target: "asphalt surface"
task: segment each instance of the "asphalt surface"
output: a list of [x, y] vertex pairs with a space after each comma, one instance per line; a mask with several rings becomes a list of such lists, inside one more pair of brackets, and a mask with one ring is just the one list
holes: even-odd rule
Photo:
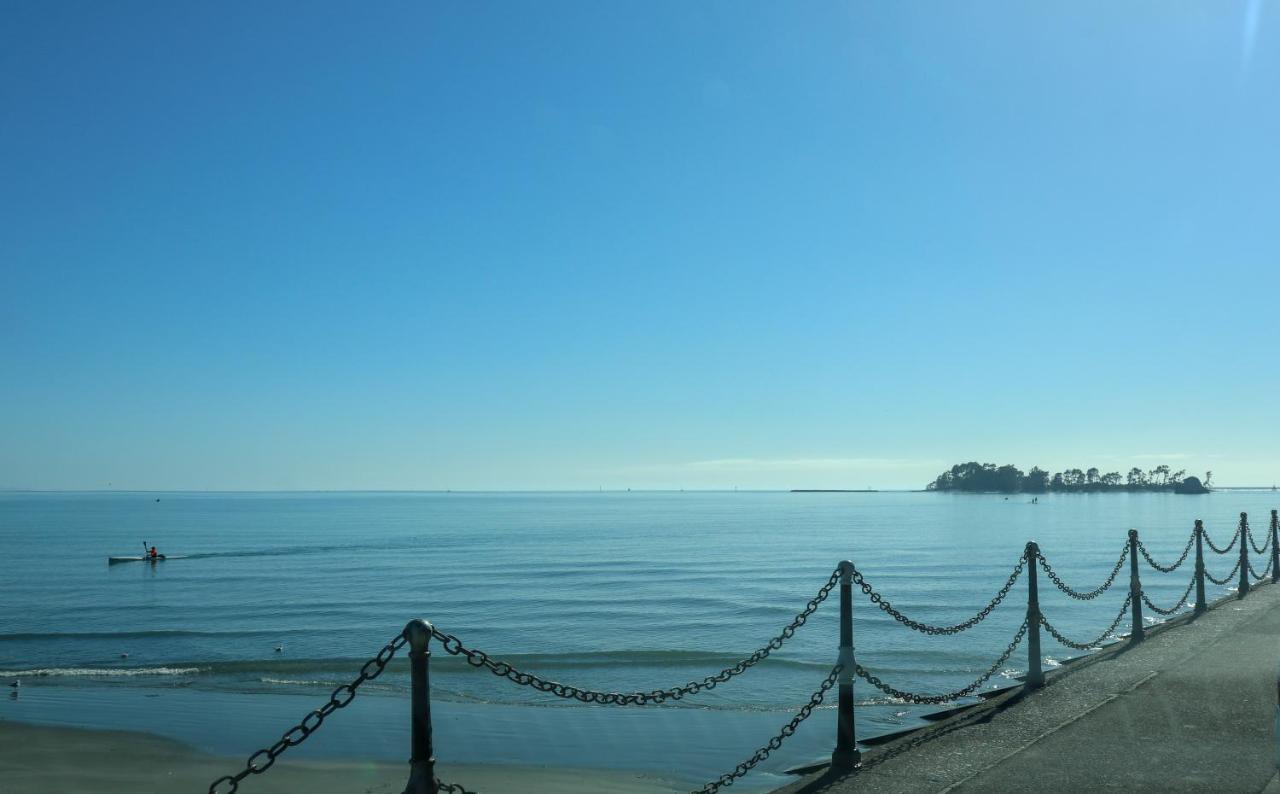
[[1013, 691], [921, 731], [864, 752], [862, 769], [849, 773], [818, 772], [778, 790], [779, 794], [865, 792], [1096, 791], [1101, 790], [1250, 792], [1277, 791], [1275, 727], [1280, 630], [1280, 586], [1257, 586], [1244, 600], [1221, 600], [1199, 618], [1177, 617], [1132, 648], [1117, 645], [1053, 672], [1045, 688], [1027, 693]]

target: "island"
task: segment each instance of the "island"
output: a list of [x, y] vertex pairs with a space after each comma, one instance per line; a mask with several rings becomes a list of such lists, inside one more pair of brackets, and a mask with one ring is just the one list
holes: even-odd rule
[[1183, 494], [1197, 494], [1208, 493], [1213, 472], [1206, 471], [1203, 481], [1195, 476], [1187, 476], [1185, 469], [1172, 472], [1168, 465], [1160, 465], [1147, 472], [1134, 466], [1125, 476], [1115, 471], [1102, 474], [1098, 468], [1083, 470], [1075, 468], [1052, 474], [1037, 466], [1025, 473], [1011, 464], [999, 466], [993, 463], [968, 462], [951, 467], [926, 486], [926, 490], [978, 493], [1018, 493], [1140, 491], [1169, 492]]

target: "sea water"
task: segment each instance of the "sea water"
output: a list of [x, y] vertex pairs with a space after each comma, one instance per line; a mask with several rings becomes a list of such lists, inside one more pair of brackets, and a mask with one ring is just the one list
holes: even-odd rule
[[[779, 633], [818, 591], [841, 559], [852, 559], [875, 589], [915, 621], [959, 623], [989, 603], [1032, 538], [1070, 586], [1092, 590], [1111, 570], [1133, 526], [1157, 561], [1168, 565], [1180, 554], [1198, 517], [1222, 545], [1245, 510], [1261, 543], [1278, 497], [1269, 490], [1221, 490], [1208, 495], [1122, 494], [1014, 496], [903, 492], [857, 493], [701, 492], [629, 493], [0, 493], [0, 544], [7, 564], [0, 580], [0, 677], [22, 679], [20, 694], [0, 702], [0, 718], [153, 731], [219, 754], [242, 757], [274, 741], [417, 616], [521, 670], [578, 687], [611, 691], [654, 690], [696, 681], [732, 665]], [[431, 691], [437, 756], [444, 762], [576, 765], [659, 771], [693, 784], [715, 777], [765, 744], [820, 684], [836, 660], [838, 600], [834, 594], [785, 646], [755, 668], [707, 692], [654, 707], [609, 708], [564, 701], [476, 669], [433, 644]], [[992, 664], [1023, 622], [1026, 576], [984, 623], [958, 636], [927, 636], [907, 630], [859, 594], [854, 599], [858, 662], [897, 688], [930, 695], [961, 688]], [[407, 667], [401, 657], [294, 755], [403, 759], [408, 753]], [[1110, 592], [1090, 602], [1068, 600], [1041, 574], [1042, 612], [1069, 637], [1091, 640], [1117, 615], [1129, 584], [1125, 569]], [[747, 787], [776, 785], [784, 769], [829, 755], [834, 739], [834, 692], [803, 728], [766, 762]], [[926, 709], [892, 701], [858, 681], [858, 733], [863, 737], [916, 725]], [[1159, 606], [1172, 606], [1193, 575], [1191, 557], [1175, 574], [1162, 575], [1142, 564], [1143, 588]], [[173, 556], [163, 562], [108, 565], [107, 556], [141, 554], [144, 541]], [[983, 688], [1008, 685], [1027, 667], [1021, 647]], [[1044, 636], [1046, 666], [1078, 655]], [[1236, 557], [1208, 554], [1209, 572], [1223, 577]], [[1209, 584], [1210, 599], [1229, 590]]]

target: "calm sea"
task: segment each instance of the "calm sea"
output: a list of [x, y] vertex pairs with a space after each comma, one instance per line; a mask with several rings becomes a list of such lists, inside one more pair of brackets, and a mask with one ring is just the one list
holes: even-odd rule
[[[1177, 557], [1198, 517], [1219, 543], [1228, 540], [1243, 510], [1262, 539], [1278, 494], [1268, 491], [1218, 491], [1210, 495], [1122, 494], [1025, 497], [920, 493], [754, 493], [0, 494], [0, 540], [7, 560], [0, 587], [0, 676], [23, 679], [21, 695], [0, 702], [0, 718], [152, 730], [234, 757], [266, 745], [346, 680], [411, 618], [419, 616], [521, 669], [586, 688], [629, 691], [674, 686], [715, 672], [762, 646], [802, 608], [841, 559], [849, 558], [896, 607], [919, 621], [954, 624], [981, 608], [1004, 581], [1027, 540], [1035, 539], [1069, 585], [1095, 587], [1110, 570], [1132, 526], [1164, 564]], [[692, 783], [716, 776], [762, 745], [819, 684], [837, 656], [837, 598], [830, 599], [788, 645], [765, 663], [711, 692], [651, 710], [570, 705], [477, 670], [435, 648], [431, 671], [438, 757], [443, 761], [535, 763], [660, 770]], [[1025, 579], [987, 621], [958, 637], [927, 637], [907, 631], [858, 596], [855, 631], [859, 662], [896, 687], [930, 694], [963, 686], [996, 659], [1023, 619]], [[406, 668], [396, 665], [345, 710], [295, 754], [407, 757]], [[1101, 632], [1125, 599], [1126, 574], [1116, 588], [1091, 603], [1067, 601], [1042, 578], [1042, 610], [1060, 629], [1083, 640]], [[769, 761], [755, 786], [775, 785], [780, 770], [830, 753], [835, 715], [821, 711]], [[886, 701], [859, 683], [859, 734], [881, 733], [914, 723], [923, 710]], [[1191, 578], [1191, 564], [1171, 575], [1144, 568], [1144, 587], [1156, 604], [1171, 605]], [[144, 540], [181, 559], [109, 566], [106, 557], [141, 553]], [[1026, 667], [1021, 649], [991, 685], [1006, 684]], [[1044, 649], [1051, 665], [1074, 654], [1045, 636]], [[1210, 572], [1225, 576], [1234, 558], [1211, 556]]]

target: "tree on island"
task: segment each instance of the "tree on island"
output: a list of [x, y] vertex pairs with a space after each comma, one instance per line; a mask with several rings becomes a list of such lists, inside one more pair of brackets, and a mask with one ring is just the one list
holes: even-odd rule
[[1203, 482], [1198, 478], [1186, 476], [1185, 469], [1174, 472], [1169, 466], [1161, 464], [1147, 473], [1135, 466], [1125, 475], [1115, 472], [1102, 473], [1095, 466], [1084, 470], [1073, 468], [1051, 475], [1036, 465], [1027, 474], [1010, 464], [999, 466], [993, 463], [972, 462], [957, 464], [942, 473], [927, 486], [927, 490], [940, 491], [1015, 493], [1140, 491], [1191, 493], [1205, 493], [1213, 472], [1206, 472]]

